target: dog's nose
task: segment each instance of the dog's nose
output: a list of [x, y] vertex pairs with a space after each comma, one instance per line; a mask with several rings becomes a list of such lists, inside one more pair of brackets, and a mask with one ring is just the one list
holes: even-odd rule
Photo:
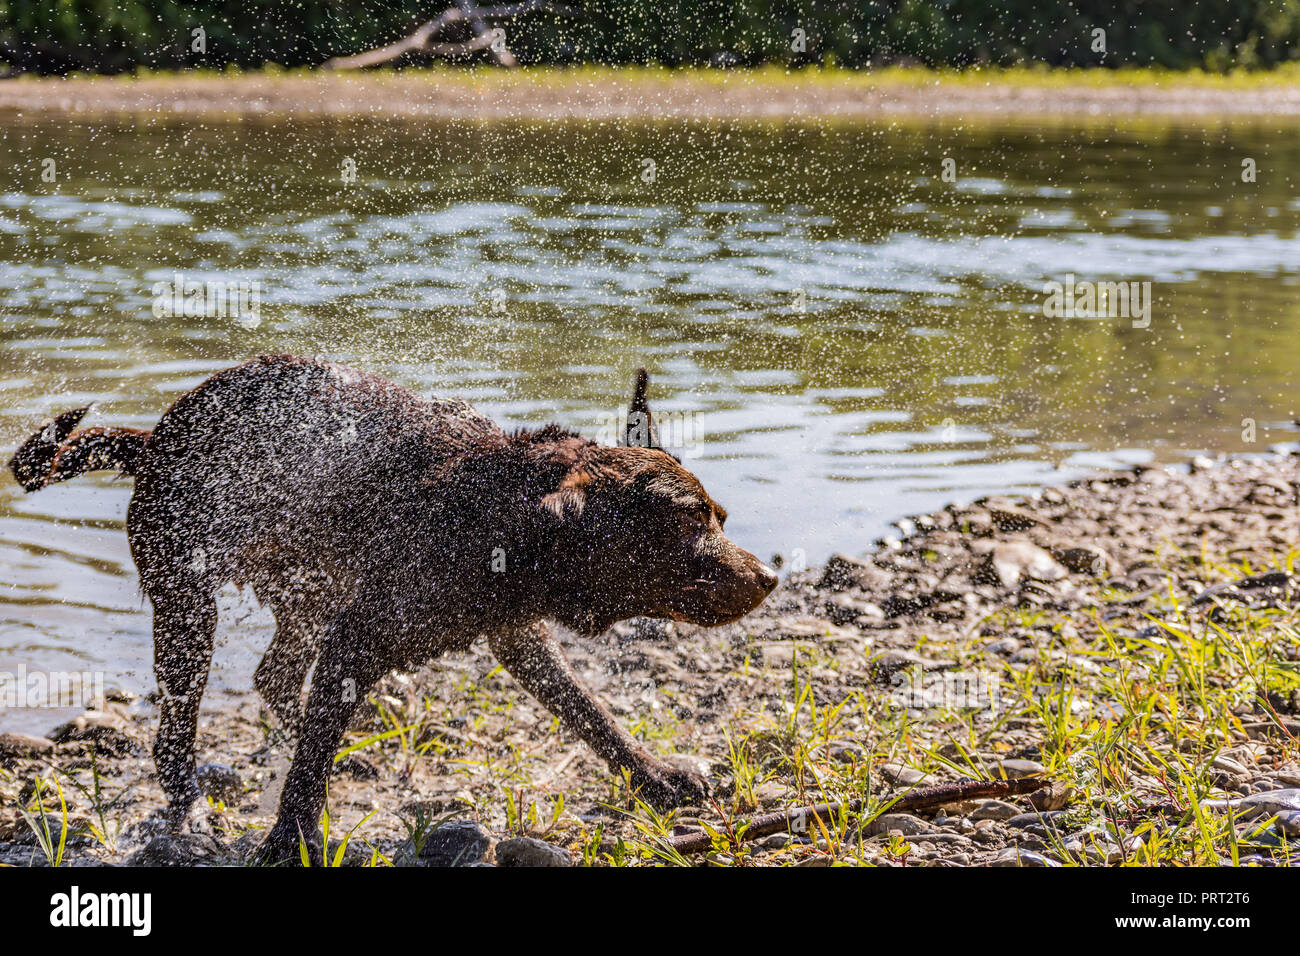
[[776, 587], [779, 582], [778, 574], [769, 566], [760, 562], [756, 571], [756, 577], [757, 581], [762, 588], [765, 594], [769, 593]]

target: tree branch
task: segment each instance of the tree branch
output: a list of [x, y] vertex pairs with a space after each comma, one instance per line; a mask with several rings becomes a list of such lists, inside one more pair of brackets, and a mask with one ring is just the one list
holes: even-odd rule
[[[1009, 780], [977, 781], [941, 785], [909, 791], [888, 806], [887, 812], [909, 812], [974, 799], [1003, 797], [1024, 794], [1043, 788], [1048, 782], [1034, 777]], [[811, 829], [811, 818], [818, 817], [828, 821], [838, 816], [841, 812], [856, 813], [863, 809], [866, 801], [859, 799], [843, 803], [808, 805], [758, 816], [751, 820], [743, 835], [744, 840], [753, 840], [776, 833]], [[670, 849], [686, 855], [713, 850], [713, 840], [706, 831], [671, 836], [662, 841]]]
[[[480, 7], [476, 7], [472, 0], [456, 0], [457, 6], [450, 8], [433, 20], [422, 25], [409, 36], [392, 44], [351, 56], [334, 57], [324, 63], [323, 68], [333, 70], [361, 69], [393, 61], [409, 54], [425, 54], [437, 56], [453, 56], [488, 49], [499, 66], [515, 67], [518, 61], [508, 49], [492, 49], [496, 38], [486, 21], [493, 20], [508, 20], [532, 12], [548, 12], [566, 16], [577, 16], [578, 10], [540, 0], [526, 0], [520, 3]], [[475, 34], [474, 38], [460, 43], [435, 43], [436, 39], [447, 27], [466, 22]]]

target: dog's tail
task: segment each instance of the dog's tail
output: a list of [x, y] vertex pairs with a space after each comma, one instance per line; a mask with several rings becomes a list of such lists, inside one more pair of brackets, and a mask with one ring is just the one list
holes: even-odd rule
[[101, 470], [115, 470], [125, 475], [133, 474], [150, 432], [132, 428], [98, 427], [74, 431], [76, 426], [89, 409], [88, 406], [65, 412], [46, 424], [23, 443], [9, 461], [9, 467], [20, 485], [28, 492], [37, 491], [49, 484], [66, 480], [90, 471]]

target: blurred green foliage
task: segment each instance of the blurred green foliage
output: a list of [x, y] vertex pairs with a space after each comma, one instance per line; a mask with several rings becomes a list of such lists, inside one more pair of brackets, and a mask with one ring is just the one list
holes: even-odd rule
[[[974, 63], [1068, 65], [1154, 65], [1178, 69], [1264, 68], [1300, 57], [1300, 0], [908, 0], [568, 0], [580, 12], [574, 18], [535, 12], [506, 25], [509, 46], [524, 62], [570, 62], [694, 64], [820, 63], [854, 67], [893, 63], [966, 66]], [[331, 56], [354, 53], [398, 39], [445, 9], [448, 0], [7, 0], [0, 0], [0, 62], [18, 70], [115, 72], [142, 66], [161, 68], [316, 64]], [[204, 30], [206, 51], [194, 50], [194, 30]], [[1097, 49], [1096, 30], [1105, 30], [1104, 53]]]

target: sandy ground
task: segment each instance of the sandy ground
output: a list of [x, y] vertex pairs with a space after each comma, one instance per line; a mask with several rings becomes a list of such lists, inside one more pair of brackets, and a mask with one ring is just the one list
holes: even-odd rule
[[[521, 850], [492, 843], [523, 834], [550, 844], [523, 848], [566, 862], [655, 862], [669, 828], [733, 827], [758, 812], [869, 794], [876, 812], [831, 822], [827, 833], [780, 833], [757, 842], [735, 841], [706, 858], [715, 864], [856, 865], [1284, 864], [1300, 862], [1288, 839], [1300, 832], [1300, 586], [1289, 572], [1300, 541], [1300, 457], [1286, 456], [1110, 473], [1021, 498], [989, 498], [899, 522], [899, 533], [861, 557], [836, 555], [823, 567], [793, 571], [765, 605], [739, 623], [713, 630], [654, 622], [624, 623], [597, 639], [565, 638], [575, 667], [650, 750], [709, 776], [715, 801], [663, 821], [630, 802], [622, 782], [509, 679], [482, 645], [411, 675], [392, 675], [361, 710], [328, 799], [334, 838], [359, 823], [345, 860], [358, 863], [421, 859], [409, 848], [440, 821], [455, 820], [474, 860], [518, 858]], [[182, 837], [156, 836], [150, 821], [163, 801], [147, 753], [157, 721], [151, 701], [122, 702], [32, 740], [0, 735], [0, 864], [41, 865], [47, 860], [30, 820], [43, 804], [60, 832], [56, 780], [69, 804], [70, 833], [64, 863], [240, 863], [270, 825], [292, 748], [252, 693], [205, 707], [198, 746], [210, 799]], [[1029, 797], [874, 817], [897, 794], [917, 785], [1029, 775], [1042, 778], [1043, 789]], [[1236, 821], [1223, 811], [1246, 801], [1251, 811]]]
[[1060, 73], [1040, 82], [982, 81], [938, 75], [849, 73], [785, 76], [741, 71], [655, 74], [644, 71], [484, 71], [412, 70], [403, 72], [258, 74], [222, 76], [177, 74], [136, 79], [107, 77], [21, 78], [0, 81], [0, 110], [39, 115], [129, 113], [187, 116], [220, 114], [452, 119], [566, 119], [607, 120], [636, 118], [775, 119], [892, 116], [942, 117], [997, 116], [1126, 117], [1300, 116], [1300, 85], [1262, 80], [1259, 85], [1213, 83], [1203, 78], [1126, 84], [1123, 80], [1062, 82]]

